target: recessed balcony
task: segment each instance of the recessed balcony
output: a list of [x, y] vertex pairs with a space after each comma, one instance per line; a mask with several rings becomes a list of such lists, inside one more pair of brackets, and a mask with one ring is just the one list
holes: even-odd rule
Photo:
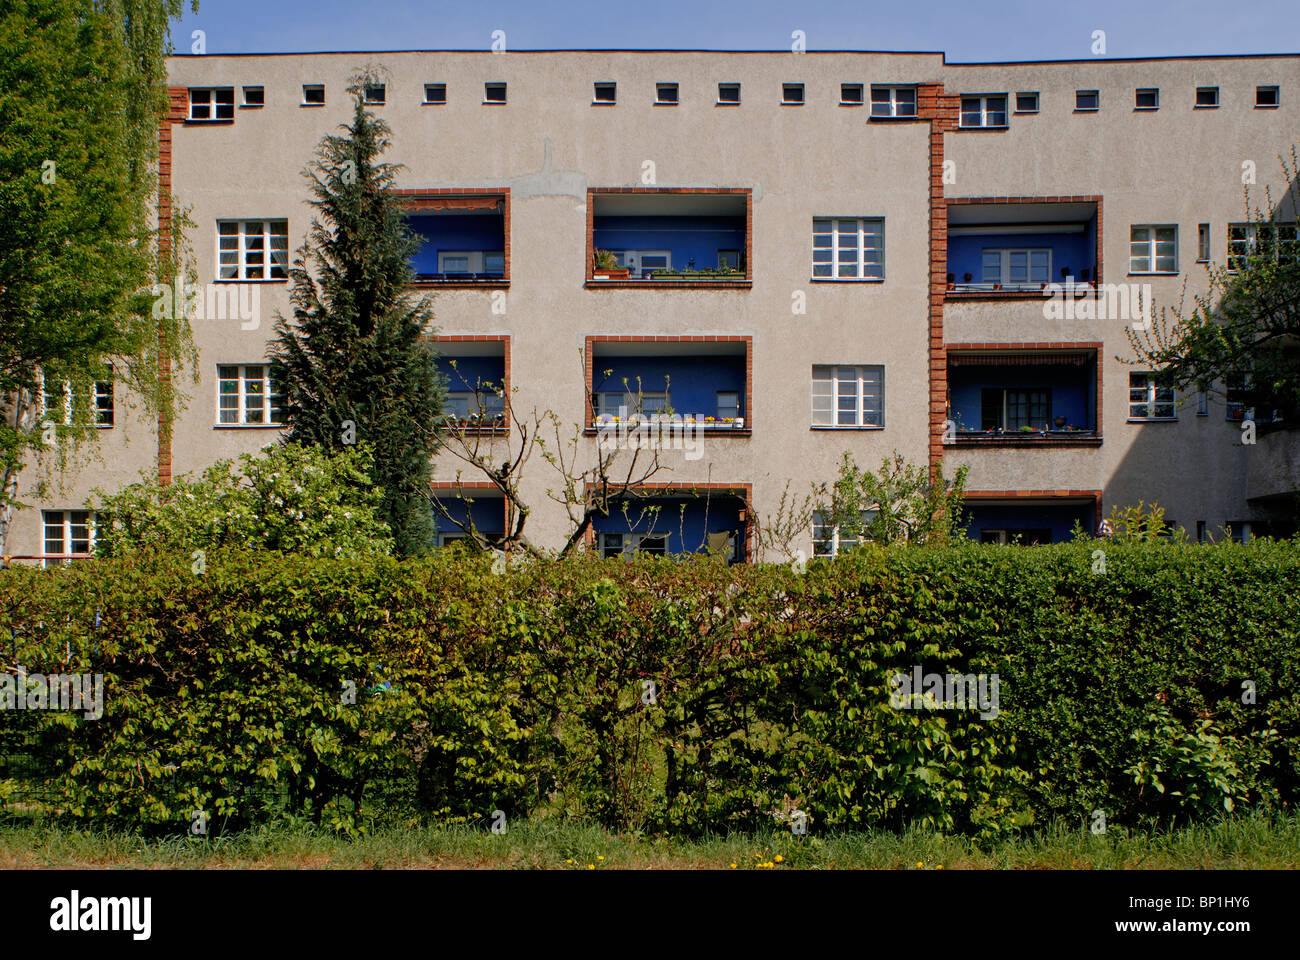
[[1098, 398], [1098, 349], [980, 350], [948, 350], [949, 421], [944, 443], [968, 446], [1100, 445]]
[[955, 200], [948, 205], [947, 270], [947, 299], [1035, 298], [1043, 296], [1053, 283], [1080, 292], [1090, 290], [1099, 279], [1099, 201], [1029, 201], [1007, 203]]

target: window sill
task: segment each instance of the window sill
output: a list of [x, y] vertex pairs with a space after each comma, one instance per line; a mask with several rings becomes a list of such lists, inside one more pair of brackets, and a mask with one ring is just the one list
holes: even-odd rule
[[721, 107], [739, 107], [741, 104], [735, 101], [717, 101], [714, 106]]
[[1274, 110], [1279, 109], [1279, 105], [1277, 104], [1264, 105], [1256, 104], [1254, 109], [1259, 110]]
[[854, 107], [859, 108], [865, 106], [863, 102], [845, 101], [841, 100], [838, 105], [842, 107]]
[[[869, 117], [870, 122], [882, 122], [886, 123], [895, 122], [915, 122], [923, 119], [916, 115], [891, 116], [875, 115], [874, 114]], [[967, 129], [976, 129], [974, 128], [964, 128]]]
[[1028, 434], [1023, 436], [1005, 434], [986, 437], [966, 437], [944, 438], [943, 442], [944, 446], [969, 449], [984, 447], [1003, 448], [1011, 447], [1022, 448], [1045, 447], [1071, 447], [1094, 448], [1102, 446], [1103, 440], [1101, 436], [1081, 431], [1079, 436], [1071, 436], [1069, 432]]
[[[1050, 301], [1059, 291], [1050, 291], [1044, 287], [1039, 289], [1021, 290], [946, 290], [944, 297], [946, 301], [1020, 300], [1035, 300]], [[1090, 280], [1086, 285], [1077, 283], [1069, 292], [1074, 299], [1081, 299], [1096, 293]], [[1058, 293], [1063, 294], [1067, 292], [1061, 284], [1062, 288]]]
[[851, 277], [844, 278], [838, 277], [811, 277], [808, 282], [812, 283], [825, 284], [829, 283], [866, 284], [882, 284], [886, 281], [884, 277], [877, 278], [869, 277], [859, 277], [855, 278]]
[[446, 106], [446, 101], [423, 101], [421, 106]]
[[1168, 417], [1164, 418], [1150, 417], [1143, 418], [1129, 417], [1126, 421], [1131, 424], [1162, 423], [1174, 423], [1178, 422], [1178, 417]]
[[1073, 113], [1078, 114], [1092, 114], [1099, 113], [1099, 108], [1075, 108]]
[[592, 101], [591, 106], [596, 107], [612, 107], [617, 105], [617, 101]]
[[507, 279], [496, 279], [474, 280], [456, 279], [454, 280], [416, 280], [411, 282], [410, 287], [415, 288], [472, 289], [507, 289], [511, 282]]
[[212, 283], [227, 284], [239, 284], [243, 283], [256, 284], [286, 284], [290, 282], [288, 278], [224, 278], [218, 277], [213, 279]]
[[1001, 125], [960, 126], [956, 128], [958, 132], [1001, 132], [1009, 129], [1009, 124]]
[[1179, 271], [1130, 271], [1126, 275], [1130, 277], [1175, 277], [1179, 276]]
[[231, 119], [214, 119], [210, 120], [200, 119], [187, 119], [183, 121], [183, 125], [188, 126], [218, 126], [233, 125], [235, 121], [232, 117]]
[[214, 429], [225, 430], [280, 430], [288, 428], [288, 424], [239, 424], [219, 423], [214, 425]]
[[310, 108], [319, 108], [327, 105], [324, 103], [302, 102], [298, 105], [301, 107]]
[[692, 289], [751, 289], [753, 284], [751, 279], [735, 280], [720, 280], [716, 279], [698, 280], [635, 280], [631, 279], [603, 280], [588, 278], [584, 285], [588, 289]]
[[1030, 116], [1039, 114], [1041, 112], [1038, 110], [1017, 110], [1013, 112], [1013, 115], [1018, 116]]
[[[692, 435], [740, 439], [752, 437], [752, 428], [748, 426], [742, 428], [715, 426], [711, 427], [701, 423], [690, 424], [667, 422], [634, 425], [624, 420], [599, 427], [589, 423], [583, 430], [583, 436], [596, 437], [606, 432], [618, 436], [619, 427], [626, 427], [626, 436], [630, 440], [634, 435], [639, 438], [644, 435], [659, 437], [669, 444], [674, 440], [681, 439], [688, 426]], [[640, 429], [643, 426], [647, 428], [644, 432]]]
[[239, 109], [244, 110], [255, 110], [264, 109], [265, 104], [241, 104]]
[[439, 430], [444, 434], [454, 436], [479, 437], [507, 437], [511, 431], [505, 426], [480, 426], [458, 425], [440, 425]]
[[815, 431], [880, 431], [885, 429], [884, 425], [816, 425], [810, 425], [810, 430]]
[[1195, 110], [1202, 110], [1217, 109], [1219, 108], [1219, 104], [1195, 104], [1194, 107]]
[[1134, 112], [1154, 112], [1158, 111], [1159, 107], [1134, 107]]
[[802, 101], [781, 101], [780, 104], [782, 106], [804, 106], [806, 102]]
[[675, 107], [679, 105], [679, 102], [675, 101], [655, 101], [652, 106], [661, 107]]

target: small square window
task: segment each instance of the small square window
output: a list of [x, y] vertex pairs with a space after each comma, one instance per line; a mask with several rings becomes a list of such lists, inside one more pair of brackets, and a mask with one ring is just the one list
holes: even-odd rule
[[491, 82], [485, 84], [484, 102], [492, 104], [505, 104], [507, 101], [507, 84], [503, 82]]
[[1219, 105], [1219, 89], [1217, 86], [1197, 87], [1195, 105], [1198, 108], [1217, 108]]
[[862, 105], [864, 102], [864, 88], [862, 84], [852, 83], [841, 83], [841, 103], [847, 105]]
[[1208, 262], [1211, 258], [1210, 237], [1211, 225], [1208, 223], [1200, 223], [1198, 226], [1198, 262]]
[[424, 85], [424, 103], [429, 104], [446, 104], [446, 83], [428, 83]]
[[1097, 111], [1099, 108], [1099, 91], [1095, 90], [1076, 90], [1076, 111]]
[[594, 103], [611, 104], [616, 103], [616, 84], [612, 82], [599, 82], [594, 84]]
[[265, 105], [264, 86], [243, 86], [243, 107], [261, 107]]
[[386, 101], [386, 85], [382, 84], [366, 84], [364, 90], [364, 103], [371, 105], [383, 105]]
[[303, 84], [303, 98], [302, 105], [325, 105], [325, 88], [324, 84]]
[[1039, 112], [1039, 92], [1019, 92], [1016, 95], [1015, 113], [1035, 113]]
[[675, 83], [664, 82], [656, 84], [656, 103], [661, 104], [677, 104], [679, 101], [679, 85]]
[[741, 87], [740, 83], [719, 83], [718, 88], [718, 104], [738, 105], [740, 103]]
[[1153, 110], [1158, 109], [1159, 93], [1158, 88], [1138, 88], [1135, 92], [1135, 109], [1142, 110]]
[[804, 88], [804, 84], [800, 83], [784, 83], [782, 86], [782, 103], [787, 104], [803, 104], [805, 99]]
[[1279, 106], [1279, 87], [1275, 85], [1262, 85], [1256, 87], [1256, 108], [1275, 108]]

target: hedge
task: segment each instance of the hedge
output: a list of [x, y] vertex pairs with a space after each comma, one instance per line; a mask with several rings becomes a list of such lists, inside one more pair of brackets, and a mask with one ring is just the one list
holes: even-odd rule
[[[374, 819], [491, 822], [545, 816], [597, 822], [613, 828], [696, 834], [778, 827], [811, 832], [920, 824], [987, 837], [1058, 819], [1115, 824], [1202, 819], [1230, 811], [1295, 804], [1300, 775], [1300, 548], [1294, 543], [1195, 545], [1083, 542], [1046, 547], [868, 547], [851, 556], [793, 567], [675, 560], [528, 562], [494, 574], [491, 560], [448, 551], [424, 560], [323, 560], [264, 553], [210, 553], [200, 575], [185, 557], [145, 554], [60, 568], [0, 570], [0, 627], [12, 646], [0, 656], [7, 672], [104, 674], [104, 717], [61, 711], [0, 712], [0, 806], [97, 825], [142, 825], [163, 831], [193, 829], [200, 812], [209, 832], [301, 816], [354, 832]], [[934, 709], [901, 697], [894, 677], [917, 671], [997, 678], [998, 710]]]

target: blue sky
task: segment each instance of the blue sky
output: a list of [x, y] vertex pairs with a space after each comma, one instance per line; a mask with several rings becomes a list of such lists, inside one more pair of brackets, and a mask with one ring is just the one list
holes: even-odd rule
[[665, 0], [644, 4], [604, 0], [462, 2], [447, 3], [424, 0], [201, 0], [199, 14], [188, 14], [172, 33], [177, 52], [190, 53], [192, 30], [205, 30], [207, 53], [342, 50], [487, 49], [494, 30], [505, 30], [508, 49], [789, 49], [792, 30], [803, 30], [810, 50], [945, 50], [950, 61], [1037, 59], [1090, 59], [1093, 30], [1105, 30], [1107, 57], [1300, 52], [1300, 8], [1295, 0], [1087, 0], [929, 0], [805, 0], [801, 4], [771, 0]]

